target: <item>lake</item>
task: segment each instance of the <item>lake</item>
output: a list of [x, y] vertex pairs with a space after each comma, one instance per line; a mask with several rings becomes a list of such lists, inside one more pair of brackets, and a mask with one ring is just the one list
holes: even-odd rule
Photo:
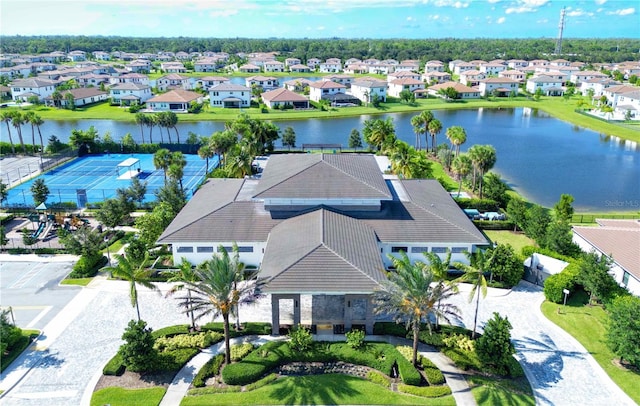
[[[606, 211], [640, 211], [640, 147], [637, 143], [603, 135], [556, 119], [539, 110], [527, 108], [503, 109], [482, 109], [434, 111], [434, 115], [442, 122], [445, 129], [454, 125], [463, 126], [467, 133], [467, 142], [460, 148], [465, 151], [474, 144], [492, 144], [497, 150], [497, 162], [493, 170], [498, 173], [517, 191], [527, 199], [547, 207], [553, 206], [563, 192], [575, 196], [574, 206], [577, 210]], [[313, 119], [290, 121], [273, 121], [282, 129], [290, 125], [296, 132], [296, 145], [307, 143], [337, 143], [347, 147], [349, 133], [354, 128], [361, 130], [368, 116], [327, 119]], [[105, 120], [82, 120], [78, 121], [45, 121], [41, 129], [44, 138], [54, 135], [66, 142], [73, 128], [87, 130], [92, 124], [102, 136], [108, 130], [117, 141], [128, 132], [139, 142], [141, 130], [137, 124]], [[409, 119], [416, 113], [395, 113], [376, 117], [393, 117], [397, 136], [413, 146], [415, 138]], [[181, 140], [185, 140], [189, 131], [206, 136], [223, 129], [223, 122], [178, 123]], [[22, 131], [26, 142], [31, 139], [30, 129], [25, 126]], [[159, 128], [153, 130], [154, 141], [159, 142]], [[447, 142], [444, 131], [438, 137], [438, 143]], [[6, 140], [6, 128], [1, 126], [2, 139]], [[144, 129], [145, 139], [148, 140], [148, 129]]]

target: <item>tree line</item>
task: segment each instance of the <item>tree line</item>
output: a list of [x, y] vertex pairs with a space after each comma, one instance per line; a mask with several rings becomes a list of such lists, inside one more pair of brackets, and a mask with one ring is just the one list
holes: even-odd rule
[[[446, 38], [408, 39], [352, 39], [336, 38], [314, 39], [299, 39], [203, 38], [180, 37], [168, 38], [152, 38], [107, 36], [1, 36], [0, 53], [25, 53], [34, 54], [60, 51], [81, 50], [86, 52], [101, 51], [118, 51], [138, 53], [148, 52], [155, 53], [159, 50], [174, 52], [182, 51], [187, 52], [226, 52], [230, 54], [278, 51], [281, 57], [297, 57], [304, 61], [314, 57], [322, 59], [336, 57], [345, 60], [351, 58], [365, 59], [369, 58], [405, 60], [410, 59], [450, 61], [456, 59], [470, 60], [477, 59], [532, 59], [549, 58], [554, 51], [556, 39], [552, 38], [496, 39], [468, 39]], [[637, 59], [640, 39], [634, 38], [583, 39], [565, 38], [561, 57], [571, 61], [578, 60], [586, 62], [619, 62]]]

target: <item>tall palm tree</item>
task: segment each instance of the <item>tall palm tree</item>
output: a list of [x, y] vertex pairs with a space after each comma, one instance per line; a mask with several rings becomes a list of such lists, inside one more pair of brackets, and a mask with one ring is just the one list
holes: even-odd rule
[[483, 186], [483, 178], [486, 173], [493, 168], [497, 160], [496, 151], [494, 147], [490, 145], [474, 145], [469, 150], [469, 156], [472, 162], [474, 170], [473, 185], [474, 191], [476, 188], [476, 180], [479, 185], [479, 192], [480, 198], [482, 198]]
[[234, 178], [242, 178], [251, 173], [252, 156], [247, 146], [236, 144], [231, 151], [229, 158], [228, 156], [229, 162], [225, 157], [225, 168], [227, 176]]
[[[426, 136], [430, 122], [434, 119], [433, 113], [429, 110], [425, 110], [420, 113], [420, 115], [422, 118], [424, 128], [422, 132]], [[429, 143], [427, 138], [425, 138], [426, 146], [425, 144], [425, 148], [428, 152], [428, 147]]]
[[15, 154], [15, 145], [14, 145], [12, 137], [10, 128], [10, 124], [13, 118], [13, 112], [9, 111], [2, 111], [4, 112], [0, 112], [0, 119], [4, 122], [6, 123], [8, 133], [9, 141], [11, 146], [12, 152], [12, 154]]
[[428, 127], [428, 131], [431, 136], [432, 149], [432, 153], [435, 155], [437, 152], [437, 135], [441, 132], [443, 127], [441, 121], [437, 119], [434, 118], [429, 122]]
[[237, 270], [225, 248], [221, 246], [218, 249], [218, 255], [214, 255], [211, 259], [200, 264], [195, 271], [196, 281], [184, 281], [185, 287], [197, 294], [189, 300], [185, 297], [179, 299], [179, 305], [187, 310], [192, 310], [195, 314], [195, 321], [207, 315], [217, 316], [221, 315], [223, 319], [225, 343], [225, 357], [226, 363], [231, 363], [230, 350], [230, 344], [229, 317], [234, 308], [238, 305], [253, 302], [257, 296], [256, 293], [257, 281], [238, 285], [238, 279]]
[[421, 149], [421, 138], [424, 133], [424, 118], [419, 114], [412, 117], [410, 121], [413, 128], [416, 136], [415, 141], [415, 147], [417, 150]]
[[35, 142], [35, 129], [34, 125], [33, 120], [35, 117], [35, 112], [31, 111], [26, 111], [23, 117], [25, 125], [26, 124], [30, 124], [32, 132], [32, 144], [35, 148], [36, 143]]
[[34, 114], [31, 119], [32, 126], [33, 125], [35, 125], [38, 131], [39, 138], [40, 140], [41, 152], [44, 153], [44, 149], [43, 138], [41, 132], [41, 127], [44, 123], [44, 121], [41, 117], [36, 114]]
[[460, 152], [460, 146], [466, 142], [466, 132], [463, 127], [459, 126], [451, 126], [446, 131], [446, 135], [450, 142], [451, 142], [452, 146], [456, 151], [456, 156], [458, 156]]
[[407, 143], [403, 141], [397, 141], [391, 149], [385, 153], [388, 153], [393, 172], [402, 178], [408, 179], [412, 178], [412, 162], [416, 151]]
[[455, 294], [453, 288], [448, 285], [435, 283], [434, 273], [422, 262], [411, 263], [406, 253], [402, 252], [399, 257], [389, 256], [397, 270], [389, 274], [389, 279], [382, 282], [380, 288], [374, 292], [375, 313], [393, 316], [396, 323], [405, 323], [406, 328], [413, 331], [413, 364], [417, 366], [417, 356], [418, 342], [421, 324], [427, 322], [431, 316], [440, 317], [448, 321], [451, 316], [459, 316], [459, 308], [449, 303], [437, 306], [438, 302], [449, 298]]
[[157, 169], [162, 169], [164, 174], [164, 181], [166, 185], [167, 179], [167, 170], [171, 164], [172, 154], [168, 149], [162, 148], [157, 151], [154, 155], [153, 160], [154, 167]]
[[[146, 123], [145, 123], [149, 128], [149, 143], [153, 145], [152, 134], [153, 128], [158, 124], [156, 115], [150, 115], [146, 117]], [[162, 141], [162, 133], [161, 135], [161, 143]]]
[[471, 160], [468, 155], [463, 153], [455, 158], [452, 163], [452, 171], [457, 175], [459, 183], [458, 196], [460, 195], [462, 182], [465, 177], [472, 171], [472, 164]]
[[180, 144], [180, 140], [179, 133], [177, 128], [178, 118], [177, 114], [171, 111], [167, 111], [166, 113], [165, 111], [165, 120], [167, 128], [167, 132], [169, 132], [169, 128], [173, 128], [176, 134], [177, 139], [177, 143]]
[[119, 255], [118, 258], [118, 262], [116, 266], [106, 268], [114, 277], [128, 281], [130, 286], [130, 296], [132, 307], [136, 307], [137, 316], [139, 321], [141, 320], [138, 301], [138, 293], [136, 285], [140, 285], [149, 289], [157, 291], [160, 290], [152, 283], [150, 278], [151, 274], [150, 270], [145, 269], [145, 264], [148, 259], [148, 252], [140, 264], [136, 264], [129, 261], [125, 256]]
[[12, 117], [11, 123], [12, 125], [16, 130], [18, 135], [22, 150], [23, 153], [26, 153], [26, 151], [22, 134], [22, 130], [21, 126], [24, 122], [24, 119], [20, 112], [16, 111], [14, 111]]
[[[447, 252], [444, 262], [439, 255], [433, 252], [423, 252], [423, 254], [430, 270], [433, 274], [435, 281], [439, 284], [449, 284], [456, 293], [457, 291], [457, 286], [456, 282], [451, 282], [447, 281], [447, 277], [448, 271], [451, 265], [451, 250], [447, 248]], [[437, 329], [440, 321], [437, 317], [434, 321]], [[438, 307], [442, 304], [438, 301]]]
[[366, 142], [371, 146], [375, 147], [378, 152], [384, 149], [385, 145], [393, 143], [396, 139], [395, 134], [395, 127], [393, 123], [393, 119], [389, 117], [385, 120], [379, 119], [370, 119], [365, 121], [364, 124], [363, 134]]
[[[175, 283], [166, 295], [167, 297], [172, 295], [176, 292], [185, 289], [185, 282], [197, 282], [198, 280], [195, 271], [191, 263], [186, 258], [182, 257], [180, 266], [177, 272], [175, 272], [173, 276], [166, 281]], [[186, 298], [187, 304], [186, 308], [190, 318], [192, 332], [196, 329], [194, 313], [191, 307], [192, 297], [192, 289], [186, 288], [187, 292], [187, 296]]]
[[474, 318], [474, 323], [472, 333], [472, 339], [476, 337], [477, 320], [479, 308], [480, 294], [484, 298], [487, 293], [487, 282], [484, 274], [490, 269], [492, 258], [487, 258], [484, 251], [477, 251], [476, 253], [472, 254], [466, 251], [465, 254], [469, 260], [470, 266], [459, 262], [454, 263], [455, 267], [464, 271], [464, 274], [457, 280], [461, 282], [468, 282], [472, 284], [472, 289], [470, 293], [468, 301], [471, 303], [475, 295], [476, 300]]
[[135, 118], [136, 123], [140, 126], [141, 134], [142, 144], [144, 144], [144, 128], [147, 124], [147, 116], [143, 113], [138, 112], [140, 113], [136, 113]]
[[198, 154], [201, 158], [206, 160], [206, 174], [210, 173], [209, 172], [209, 159], [213, 157], [215, 154], [215, 152], [210, 143], [204, 143], [198, 150]]
[[226, 154], [233, 146], [237, 144], [237, 136], [232, 130], [226, 129], [223, 131], [219, 131], [213, 133], [210, 139], [210, 144], [215, 152], [218, 156], [218, 161], [221, 166], [226, 163]]

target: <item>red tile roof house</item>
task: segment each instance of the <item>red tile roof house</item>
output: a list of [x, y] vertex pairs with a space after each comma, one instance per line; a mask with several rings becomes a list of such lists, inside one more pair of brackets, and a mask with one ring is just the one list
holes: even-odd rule
[[417, 90], [425, 88], [425, 84], [420, 80], [409, 78], [399, 78], [401, 79], [396, 79], [388, 83], [388, 95], [394, 97], [399, 98], [402, 91], [407, 90], [413, 92]]
[[291, 106], [296, 109], [309, 109], [309, 100], [305, 97], [284, 88], [279, 88], [277, 89], [262, 93], [261, 97], [266, 106], [271, 109], [280, 107], [281, 106]]
[[245, 85], [250, 88], [255, 85], [260, 87], [265, 90], [276, 88], [279, 86], [278, 78], [274, 77], [267, 76], [263, 76], [257, 75], [259, 76], [252, 76], [245, 79]]
[[133, 103], [137, 103], [141, 104], [144, 103], [153, 96], [151, 90], [150, 86], [141, 84], [131, 83], [120, 83], [113, 86], [109, 89], [109, 96], [112, 105], [116, 105], [127, 106]]
[[351, 94], [364, 103], [371, 103], [375, 94], [376, 94], [381, 102], [385, 102], [387, 98], [387, 90], [388, 86], [386, 82], [381, 80], [364, 78], [360, 78], [351, 84]]
[[387, 75], [387, 82], [391, 82], [397, 79], [401, 79], [410, 78], [416, 80], [421, 80], [421, 76], [419, 73], [411, 71], [397, 71]]
[[212, 87], [222, 83], [226, 83], [230, 82], [230, 79], [225, 77], [209, 76], [204, 76], [196, 80], [196, 85], [207, 91]]
[[473, 87], [478, 85], [480, 81], [487, 78], [486, 74], [477, 70], [469, 70], [461, 73], [459, 79], [461, 84], [468, 86]]
[[279, 61], [265, 61], [263, 65], [264, 72], [284, 72], [285, 70], [285, 64]]
[[179, 74], [174, 73], [172, 74], [168, 74], [157, 79], [156, 82], [156, 87], [161, 91], [166, 91], [172, 89], [182, 89], [187, 90], [191, 89], [191, 85], [190, 78]]
[[461, 99], [469, 99], [480, 98], [480, 92], [476, 89], [469, 87], [457, 82], [447, 82], [438, 84], [431, 86], [427, 89], [430, 95], [438, 97], [446, 97], [439, 94], [439, 90], [444, 89], [451, 87], [455, 89], [459, 94]]
[[434, 83], [443, 83], [448, 82], [452, 80], [451, 74], [444, 72], [432, 71], [423, 74], [420, 79], [429, 84]]
[[311, 85], [311, 84], [315, 82], [306, 78], [296, 78], [287, 81], [283, 83], [284, 88], [294, 92], [303, 92], [305, 87], [307, 87]]
[[354, 76], [345, 74], [334, 74], [332, 75], [327, 75], [321, 78], [321, 80], [326, 81], [330, 81], [341, 84], [345, 85], [348, 89], [356, 78]]
[[186, 113], [192, 102], [203, 103], [202, 94], [182, 89], [175, 89], [163, 94], [158, 95], [146, 101], [147, 111], [153, 112], [170, 111], [180, 113]]
[[385, 278], [384, 271], [392, 265], [387, 255], [405, 251], [412, 261], [425, 260], [421, 252], [432, 252], [443, 256], [448, 247], [452, 252], [452, 261], [467, 262], [464, 252], [473, 252], [489, 243], [436, 180], [385, 180], [375, 156], [367, 154], [285, 154], [271, 156], [260, 179], [208, 179], [160, 236], [158, 244], [170, 244], [175, 263], [184, 258], [195, 265], [209, 259], [219, 246], [230, 247], [235, 242], [239, 248], [240, 261], [249, 266], [261, 269], [260, 276], [266, 282], [261, 292], [271, 296], [273, 334], [279, 334], [282, 321], [279, 314], [280, 300], [294, 300], [293, 325], [308, 324], [319, 334], [323, 325], [329, 324], [329, 331], [347, 331], [360, 324], [369, 334], [373, 332], [374, 319], [371, 295]]
[[313, 101], [319, 102], [323, 97], [338, 93], [345, 93], [346, 89], [345, 85], [331, 81], [325, 81], [323, 80], [321, 81], [314, 82], [309, 85], [310, 94], [309, 92], [309, 99]]
[[182, 62], [163, 62], [165, 63], [161, 63], [161, 70], [167, 73], [186, 73], [187, 71]]
[[[613, 261], [609, 271], [619, 285], [626, 287], [634, 296], [640, 296], [640, 220], [612, 220], [596, 219], [597, 227], [573, 227], [573, 241], [585, 252], [595, 251], [599, 255], [603, 255]], [[620, 202], [623, 206], [626, 202]]]
[[513, 94], [516, 95], [518, 94], [519, 85], [518, 81], [506, 78], [494, 78], [488, 78], [480, 81], [478, 85], [481, 96], [485, 97], [486, 96], [507, 97]]
[[[99, 90], [98, 88], [78, 88], [64, 91], [61, 92], [62, 98], [59, 102], [61, 107], [66, 107], [67, 103], [66, 97], [69, 93], [74, 97], [74, 105], [78, 107], [108, 100], [108, 92]], [[54, 106], [55, 102], [51, 96], [45, 97], [45, 104], [49, 106]]]
[[556, 79], [546, 76], [542, 75], [542, 76], [533, 77], [528, 79], [526, 83], [526, 89], [529, 93], [534, 94], [536, 93], [537, 89], [541, 89], [544, 95], [549, 96], [562, 96], [564, 92], [562, 85], [563, 84], [562, 80]]
[[224, 82], [212, 87], [209, 90], [210, 103], [211, 107], [236, 108], [249, 107], [250, 105], [252, 93], [250, 88], [248, 87], [228, 82]]
[[443, 62], [435, 60], [432, 60], [425, 63], [424, 69], [424, 73], [437, 71], [438, 72], [444, 72], [444, 66]]
[[518, 82], [523, 83], [527, 75], [523, 72], [518, 70], [509, 69], [511, 70], [506, 70], [499, 73], [497, 77], [504, 78], [508, 78], [513, 80], [517, 80]]
[[291, 65], [288, 67], [290, 72], [295, 73], [306, 73], [311, 72], [311, 68], [309, 66], [301, 64], [294, 64], [296, 65]]
[[260, 66], [259, 66], [252, 64], [246, 64], [241, 66], [237, 69], [241, 72], [246, 73], [259, 73], [261, 70]]
[[292, 66], [299, 65], [303, 62], [298, 58], [291, 58], [291, 57], [285, 59], [285, 65], [290, 68]]

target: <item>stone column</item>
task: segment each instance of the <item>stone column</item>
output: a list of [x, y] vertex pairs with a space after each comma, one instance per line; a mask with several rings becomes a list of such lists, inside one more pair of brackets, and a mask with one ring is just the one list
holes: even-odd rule
[[374, 323], [373, 308], [372, 296], [367, 294], [366, 299], [366, 318], [365, 329], [366, 334], [371, 335], [374, 333], [373, 327]]
[[279, 335], [279, 302], [280, 298], [279, 295], [272, 294], [271, 296], [272, 318], [272, 335]]

